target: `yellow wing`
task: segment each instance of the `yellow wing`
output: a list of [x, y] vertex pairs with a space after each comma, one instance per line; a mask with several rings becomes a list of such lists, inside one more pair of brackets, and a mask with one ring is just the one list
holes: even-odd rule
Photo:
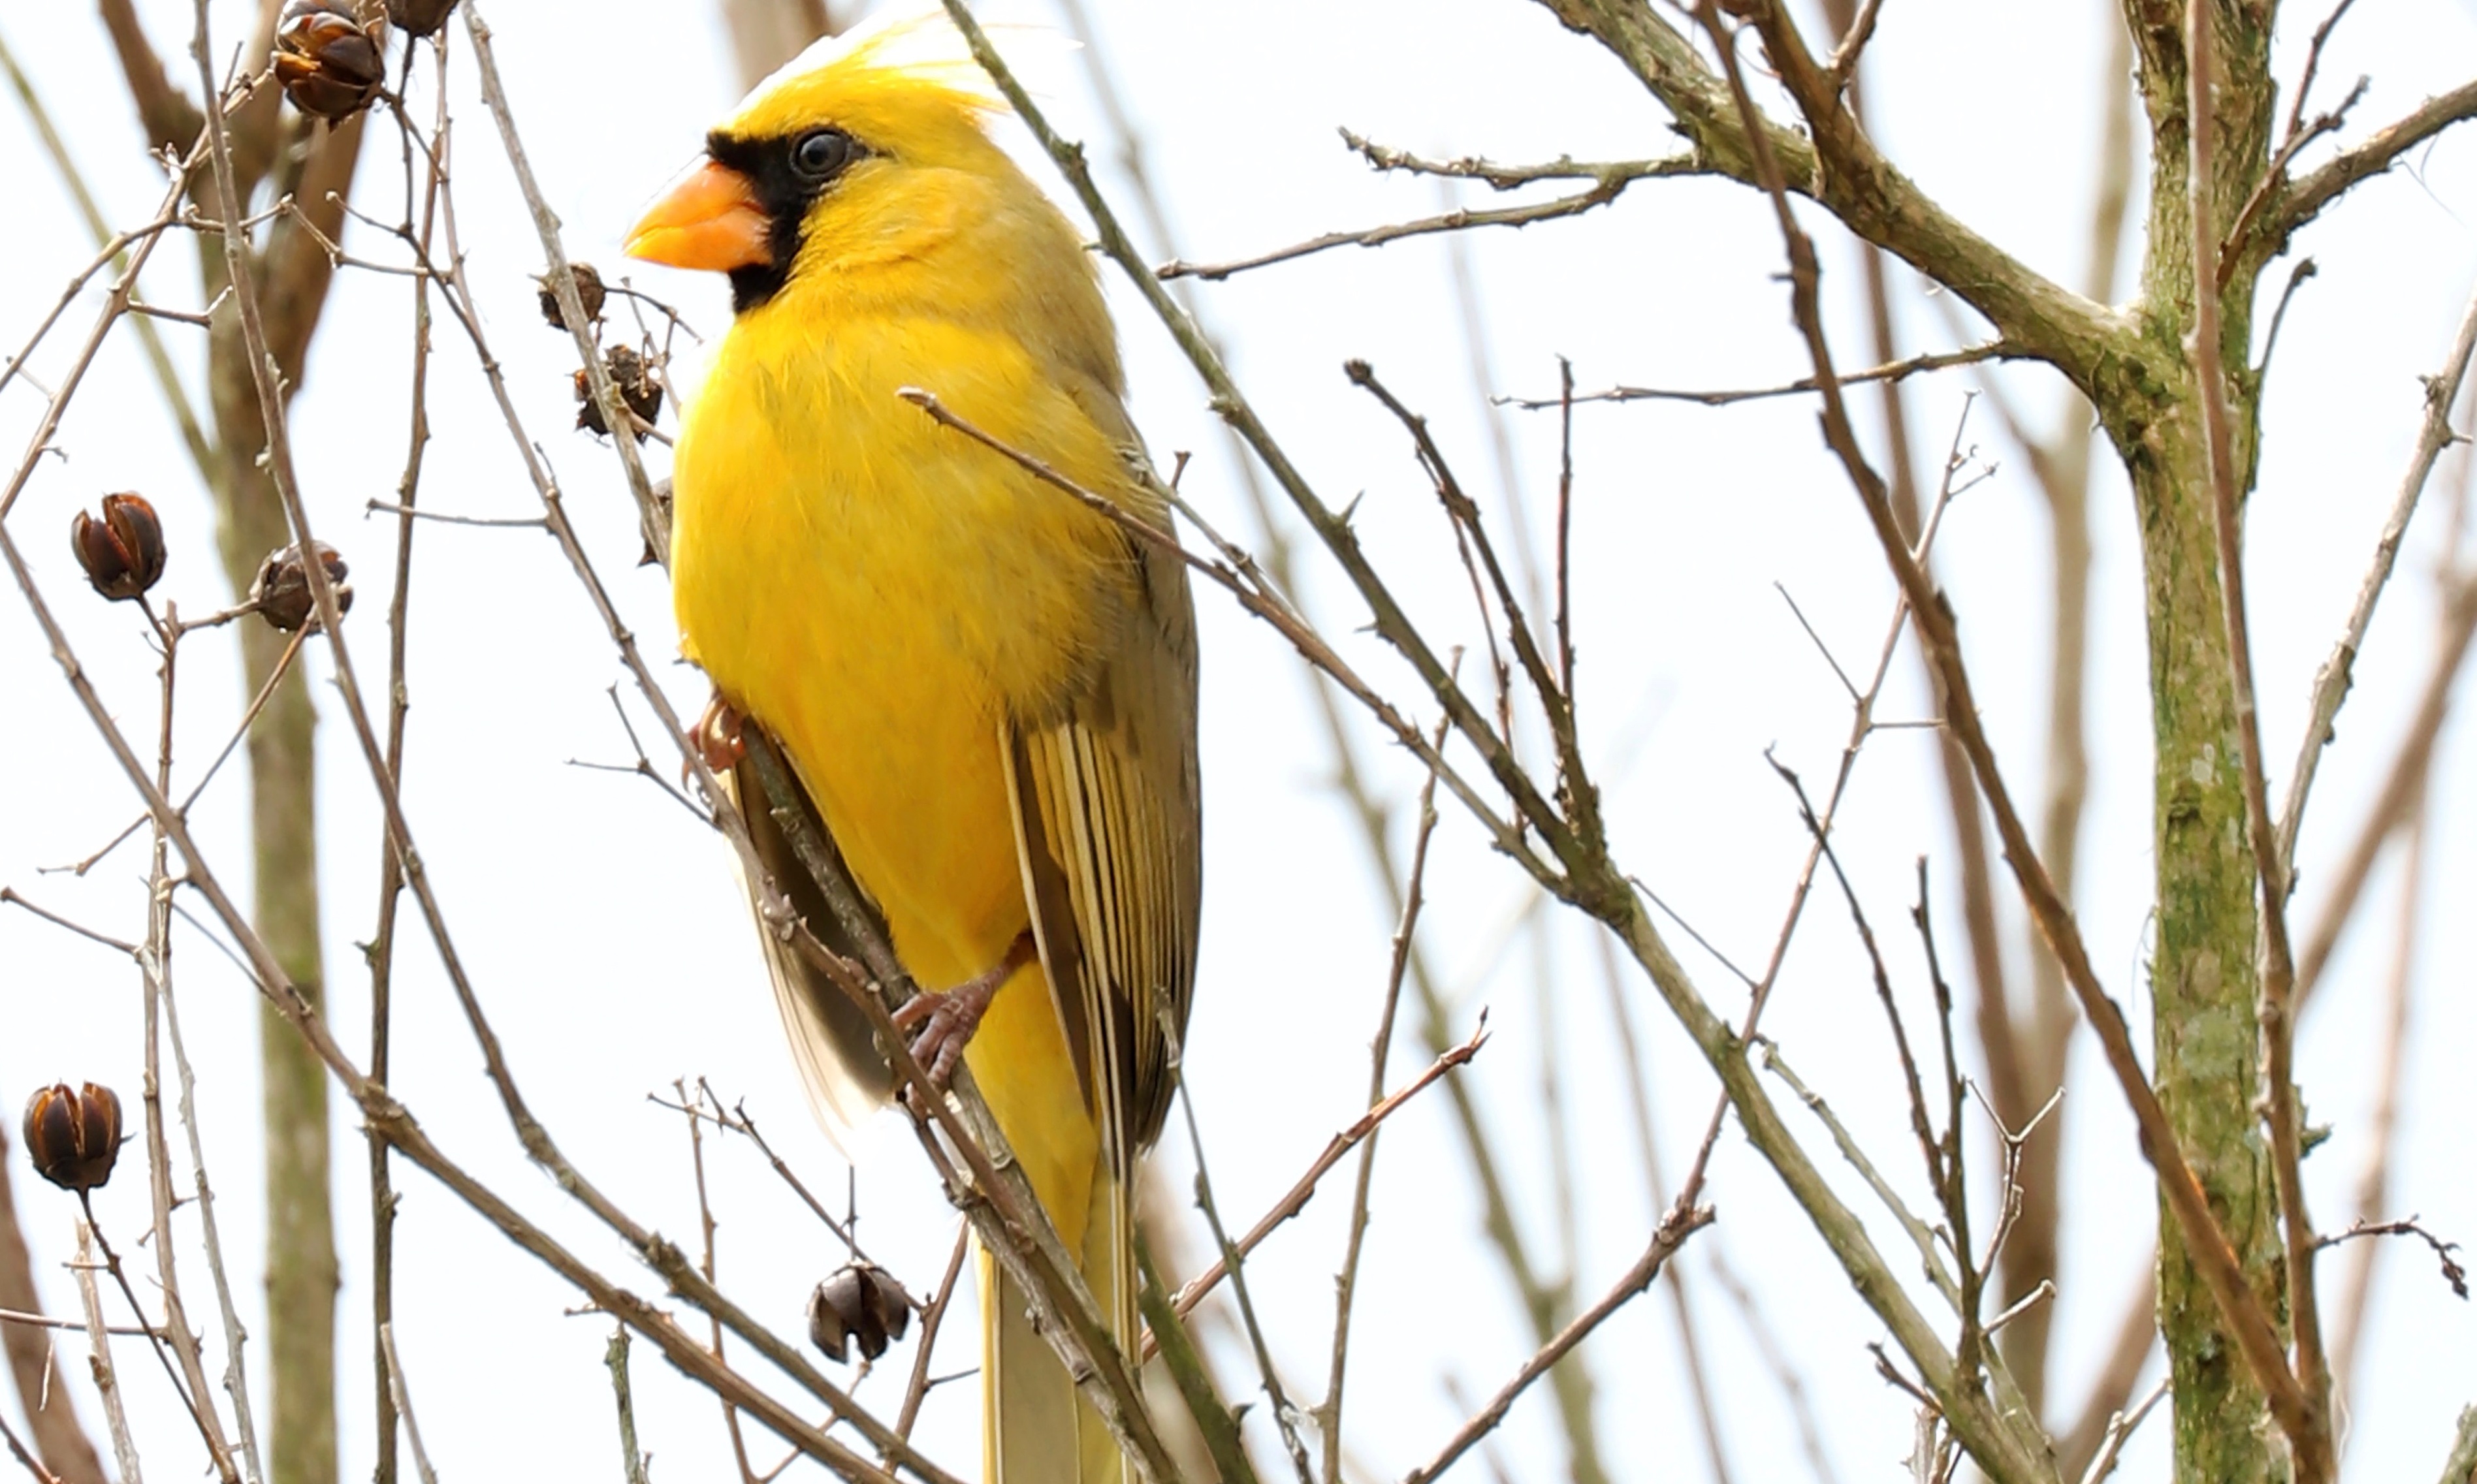
[[[1130, 1180], [1136, 1156], [1161, 1130], [1171, 1093], [1168, 1036], [1184, 1036], [1192, 995], [1200, 899], [1200, 802], [1196, 734], [1197, 664], [1192, 603], [1184, 567], [1174, 556], [1130, 535], [1127, 546], [1135, 591], [1114, 644], [1053, 714], [1010, 719], [1004, 741], [1025, 890], [1042, 965], [1114, 1176]], [[1165, 524], [1165, 514], [1136, 496], [1130, 513]]]

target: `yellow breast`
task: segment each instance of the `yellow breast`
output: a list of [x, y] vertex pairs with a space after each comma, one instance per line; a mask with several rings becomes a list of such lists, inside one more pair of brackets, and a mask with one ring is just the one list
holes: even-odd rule
[[920, 385], [999, 438], [1056, 462], [1087, 485], [1114, 483], [1117, 453], [1017, 342], [1006, 334], [914, 312], [794, 315], [770, 307], [742, 316], [728, 335], [684, 425], [675, 458], [674, 594], [685, 645], [734, 705], [782, 738], [863, 884], [884, 907], [908, 968], [932, 988], [959, 981], [991, 965], [1027, 923], [999, 746], [1003, 720], [1052, 705], [1107, 639], [1127, 564], [1122, 537], [1088, 510], [895, 397], [898, 386]]

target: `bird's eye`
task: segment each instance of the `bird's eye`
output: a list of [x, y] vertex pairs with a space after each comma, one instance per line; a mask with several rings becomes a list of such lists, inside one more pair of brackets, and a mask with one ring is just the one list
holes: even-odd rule
[[837, 129], [825, 128], [811, 131], [799, 136], [792, 146], [791, 158], [794, 168], [803, 177], [813, 182], [822, 182], [831, 178], [847, 164], [855, 153], [854, 140], [846, 134]]

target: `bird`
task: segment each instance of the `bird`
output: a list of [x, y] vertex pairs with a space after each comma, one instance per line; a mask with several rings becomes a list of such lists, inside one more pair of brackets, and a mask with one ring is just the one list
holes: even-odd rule
[[[1138, 1160], [1163, 1125], [1193, 994], [1202, 882], [1196, 625], [1186, 570], [1167, 535], [1170, 505], [1131, 419], [1116, 334], [1082, 235], [992, 136], [1006, 111], [952, 24], [935, 7], [906, 11], [819, 42], [763, 83], [706, 137], [704, 156], [646, 211], [623, 243], [635, 259], [727, 275], [735, 315], [683, 412], [673, 454], [672, 586], [682, 647], [715, 688], [706, 724], [767, 870], [821, 936], [832, 922], [770, 814], [733, 729], [756, 727], [787, 758], [810, 818], [832, 840], [922, 992], [897, 1018], [939, 1076], [961, 1057], [1126, 1351], [1138, 1337], [1132, 1206]], [[990, 1484], [1119, 1484], [1127, 1462], [1028, 1316], [1023, 1294], [983, 1252], [984, 1453]], [[829, 1127], [853, 1124], [891, 1094], [892, 1076], [864, 1018], [772, 933], [761, 933], [795, 1059]], [[897, 397], [910, 387], [1117, 507], [1115, 520]]]

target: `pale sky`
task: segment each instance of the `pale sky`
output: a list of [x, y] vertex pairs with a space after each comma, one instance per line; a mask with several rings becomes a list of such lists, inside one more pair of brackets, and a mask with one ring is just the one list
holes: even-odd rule
[[[702, 1075], [740, 1101], [817, 1189], [839, 1193], [842, 1163], [805, 1114], [725, 845], [643, 781], [568, 763], [631, 759], [604, 690], [625, 676], [556, 549], [538, 532], [426, 525], [417, 537], [406, 806], [460, 947], [536, 1109], [571, 1157], [627, 1208], [679, 1241], [695, 1234], [685, 1131], [644, 1098]], [[1846, 699], [1774, 585], [1786, 587], [1842, 664], [1870, 664], [1891, 588], [1805, 403], [1629, 405], [1577, 414], [1574, 588], [1583, 727], [1599, 759], [1619, 859], [1737, 960], [1760, 962], [1806, 841], [1767, 746], [1819, 789], [1849, 722]], [[1518, 1], [1240, 6], [1091, 1], [1189, 259], [1219, 259], [1441, 209], [1433, 182], [1377, 177], [1334, 129], [1434, 155], [1641, 157], [1671, 147], [1664, 114], [1607, 54]], [[1188, 1073], [1224, 1215], [1244, 1224], [1359, 1110], [1391, 928], [1328, 762], [1302, 672], [1284, 642], [1202, 591], [1208, 909]], [[2260, 486], [2247, 522], [2258, 672], [2275, 789], [2295, 751], [2309, 681], [2339, 631], [2477, 265], [2477, 147], [2463, 133], [2361, 188], [2300, 242], [2321, 266], [2297, 300], [2270, 379]], [[1466, 588], [1400, 428], [1350, 386], [1351, 356], [1429, 416], [1494, 522], [1517, 498], [1500, 481], [1484, 418], [1508, 437], [1531, 521], [1554, 492], [1554, 415], [1488, 411], [1438, 238], [1345, 249], [1199, 289], [1264, 420], [1333, 504], [1360, 496], [1359, 526], [1389, 579], [1439, 634], [1471, 642]], [[1485, 1004], [1495, 1039], [1466, 1071], [1542, 1264], [1588, 1299], [1633, 1260], [1658, 1213], [1648, 1203], [1586, 925], [1564, 916], [1498, 954], [1525, 883], [1448, 807], [1429, 885], [1424, 947], [1457, 994], [1456, 1040]], [[1557, 355], [1586, 387], [1764, 385], [1804, 371], [1768, 206], [1717, 182], [1648, 182], [1583, 219], [1472, 235], [1493, 392], [1553, 389]], [[2077, 282], [2106, 7], [1902, 0], [1868, 54], [1871, 105], [1887, 150], [1928, 191], [2019, 258]], [[617, 1476], [602, 1319], [450, 1197], [406, 1167], [397, 1337], [430, 1450], [445, 1478]], [[1430, 1094], [1388, 1126], [1357, 1320], [1346, 1418], [1355, 1478], [1393, 1478], [1424, 1459], [1532, 1348], [1491, 1251], [1442, 1098]], [[618, 272], [617, 240], [738, 89], [711, 7], [491, 4], [513, 105], [571, 254]], [[1787, 1408], [1700, 1250], [1719, 1246], [1790, 1349], [1841, 1477], [1889, 1477], [1911, 1436], [1864, 1346], [1883, 1336], [1769, 1171], [1733, 1130], [1686, 1263], [1739, 1480], [1806, 1476]], [[224, 602], [207, 506], [132, 341], [115, 335], [11, 527], [112, 705], [132, 733], [152, 736], [153, 667], [134, 610], [95, 601], [78, 579], [60, 532], [102, 492], [144, 490], [163, 512], [174, 553], [162, 593], [200, 613]], [[672, 653], [667, 593], [638, 543], [613, 459], [569, 427], [570, 342], [539, 325], [529, 276], [539, 258], [458, 32], [450, 82], [461, 225], [496, 355], [646, 653]], [[0, 598], [0, 882], [109, 932], [142, 930], [143, 846], [124, 847], [83, 881], [41, 870], [90, 853], [138, 811], [15, 597]], [[408, 282], [347, 272], [293, 409], [313, 519], [352, 562], [363, 604], [345, 627], [365, 687], [385, 673], [391, 499], [405, 441]], [[2079, 909], [2100, 976], [2140, 1028], [2149, 880], [2148, 713], [2132, 508], [2110, 457], [2098, 454], [2091, 746]], [[2477, 836], [2458, 828], [2477, 739], [2445, 733], [2391, 1212], [2477, 1241], [2465, 1130]], [[1999, 466], [1949, 516], [1940, 570], [1962, 617], [1981, 703], [2017, 794], [2042, 766], [2045, 518], [2017, 454], [1982, 405], [1964, 441]], [[2421, 1249], [2387, 1252], [2349, 1420], [2353, 1476], [2424, 1477], [2477, 1378], [2477, 1311], [2449, 1298]], [[111, 953], [0, 909], [0, 1108], [57, 1076], [115, 1084], [135, 1108], [139, 1064], [138, 975]], [[2152, 1187], [2085, 1031], [2064, 1114], [2071, 1128], [2055, 1414], [2070, 1417], [2147, 1250]], [[434, 958], [416, 928], [399, 957], [396, 1090], [456, 1157], [641, 1294], [660, 1285], [534, 1170], [510, 1137]], [[1924, 1204], [1880, 1011], [1839, 905], [1818, 898], [1765, 1026], [1915, 1203]], [[2401, 557], [2304, 831], [2305, 918], [2370, 796], [2433, 649], [2432, 574], [2459, 467], [2446, 460]], [[1915, 857], [1930, 855], [1957, 975], [1964, 955], [1930, 738], [1889, 731], [1867, 746], [1839, 836], [1918, 1032], [1930, 1023], [1907, 910]], [[194, 930], [177, 932], [175, 964], [227, 1247], [245, 1309], [259, 1305], [256, 1012], [246, 981]], [[2314, 1215], [2343, 1225], [2365, 1150], [2396, 874], [2387, 865], [2309, 1020], [2299, 1078], [2314, 1121], [2336, 1126], [2307, 1169]], [[92, 15], [41, 6], [0, 14], [104, 204], [136, 223], [161, 193]], [[1588, 1345], [1604, 1449], [1617, 1478], [1699, 1478], [1704, 1471], [1668, 1308], [1641, 1299]], [[327, 969], [348, 1047], [363, 1046], [379, 823], [316, 649]], [[808, 1288], [841, 1260], [836, 1246], [742, 1145], [711, 1146], [724, 1288], [795, 1337]], [[2333, 97], [2362, 72], [2373, 79], [2347, 138], [2462, 81], [2477, 62], [2477, 16], [2444, 0], [2361, 0], [2323, 64]], [[0, 107], [0, 354], [13, 354], [91, 247], [14, 106]], [[538, 507], [461, 333], [441, 321], [425, 505], [479, 517]], [[1185, 491], [1223, 531], [1252, 532], [1228, 446], [1167, 337], [1113, 278], [1136, 412], [1155, 453], [1192, 451]], [[1289, 1383], [1320, 1393], [1348, 1167], [1248, 1268]], [[942, 1271], [955, 1223], [913, 1150], [889, 1122], [857, 1150], [863, 1239], [916, 1292]], [[366, 1204], [357, 1121], [337, 1120], [343, 1476], [370, 1470]], [[638, 1413], [657, 1478], [729, 1472], [717, 1408], [638, 1347]], [[1672, 1178], [1700, 1132], [1714, 1080], [1639, 977], [1627, 977]], [[184, 652], [180, 756], [192, 771], [213, 754], [243, 699], [226, 645], [202, 636]], [[70, 1309], [71, 1201], [17, 1171], [20, 1209], [55, 1312]], [[161, 1477], [198, 1463], [150, 1361], [123, 1348], [146, 1462]], [[1417, 716], [1411, 678], [1355, 631], [1364, 615], [1327, 563], [1302, 584], [1329, 632]], [[1537, 1479], [1563, 1467], [1544, 1386], [1519, 1403], [1494, 1444], [1510, 1474]], [[226, 882], [246, 881], [245, 783], [237, 766], [196, 814]], [[1552, 1064], [1577, 1129], [1579, 1220], [1557, 1214], [1540, 1080]], [[1844, 365], [1867, 360], [1847, 240], [1814, 211]], [[950, 1466], [978, 1467], [976, 1382], [933, 1396], [921, 1437]], [[1079, 70], [1066, 71], [1055, 115], [1135, 212]], [[1914, 431], [1930, 460], [1950, 439], [1974, 372], [1914, 383]], [[719, 281], [639, 269], [709, 336], [728, 318]], [[1908, 273], [1895, 268], [1906, 350], [1949, 347], [1952, 331]], [[402, 189], [394, 142], [375, 130], [361, 181], [370, 210], [391, 217]], [[147, 1218], [131, 1162], [97, 1214], [127, 1250]], [[147, 296], [194, 308], [194, 248], [167, 243]], [[23, 380], [0, 392], [0, 446], [20, 449], [42, 409]], [[1912, 1275], [1895, 1229], [1845, 1170], [1826, 1163], [1895, 1266]], [[31, 363], [49, 385], [91, 320], [91, 291]], [[184, 81], [188, 6], [139, 6]], [[1362, 729], [1378, 787], [1406, 802], [1411, 761]], [[1706, 996], [1734, 1018], [1741, 1000], [1724, 969], [1679, 945]], [[2004, 373], [2038, 418], [2064, 415], [2056, 378]], [[2165, 1476], [2164, 1418], [2126, 1455], [2125, 1478]], [[1881, 712], [1923, 715], [1914, 660], [1904, 651]], [[891, 1412], [911, 1350], [860, 1390]], [[194, 388], [203, 357], [193, 330], [163, 330]], [[62, 1379], [100, 1438], [75, 1341]], [[2295, 11], [2283, 34], [2283, 76], [2319, 12]], [[974, 1327], [959, 1319], [940, 1370], [971, 1365]], [[192, 1313], [212, 1311], [195, 1245], [184, 1249]], [[1190, 1163], [1175, 1122], [1162, 1157], [1183, 1194]], [[673, 703], [692, 712], [702, 679], [666, 666]], [[1390, 1082], [1427, 1061], [1412, 1023]], [[1252, 1373], [1236, 1348], [1222, 1354], [1235, 1400]], [[381, 234], [355, 228], [352, 250], [388, 259]], [[220, 47], [251, 7], [216, 7]]]

